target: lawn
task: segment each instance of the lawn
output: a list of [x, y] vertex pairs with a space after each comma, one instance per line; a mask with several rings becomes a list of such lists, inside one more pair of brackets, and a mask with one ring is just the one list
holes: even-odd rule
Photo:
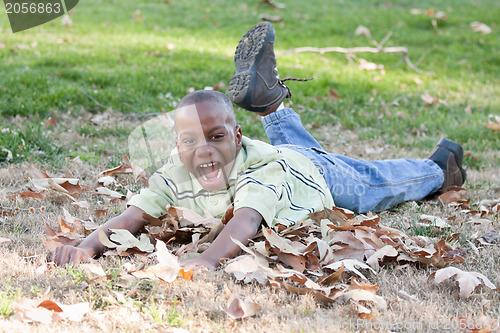
[[[3, 255], [0, 266], [0, 321], [5, 330], [67, 330], [76, 325], [66, 321], [50, 327], [42, 324], [21, 324], [13, 319], [14, 301], [54, 299], [67, 304], [89, 301], [93, 309], [80, 328], [88, 330], [172, 330], [173, 326], [193, 331], [246, 330], [323, 331], [342, 330], [337, 324], [358, 318], [346, 305], [322, 304], [309, 295], [298, 296], [270, 286], [240, 284], [222, 270], [195, 275], [195, 281], [177, 281], [172, 284], [146, 280], [132, 287], [119, 286], [114, 280], [88, 287], [88, 274], [78, 268], [57, 268], [39, 275], [35, 270], [46, 263], [48, 252], [40, 240], [46, 221], [55, 229], [64, 207], [77, 217], [87, 220], [95, 208], [109, 208], [109, 217], [118, 214], [125, 204], [82, 196], [91, 203], [91, 209], [78, 208], [62, 195], [51, 194], [42, 199], [7, 198], [11, 194], [26, 190], [29, 185], [27, 166], [32, 164], [52, 175], [62, 177], [67, 170], [84, 185], [93, 186], [100, 171], [119, 165], [127, 151], [127, 139], [132, 130], [155, 115], [172, 110], [178, 100], [193, 89], [215, 88], [226, 93], [230, 76], [234, 74], [233, 51], [240, 37], [265, 14], [282, 18], [274, 24], [277, 34], [278, 66], [282, 77], [315, 78], [308, 82], [289, 82], [294, 96], [288, 103], [298, 111], [304, 123], [329, 151], [369, 160], [400, 157], [425, 158], [442, 135], [462, 143], [467, 153], [464, 161], [469, 177], [465, 186], [473, 209], [483, 199], [499, 199], [500, 132], [484, 126], [500, 114], [500, 37], [500, 3], [494, 0], [418, 1], [287, 1], [284, 9], [274, 9], [257, 1], [175, 1], [88, 0], [80, 3], [70, 14], [72, 25], [63, 25], [61, 19], [12, 35], [6, 13], [0, 10], [0, 210], [0, 236], [13, 241], [0, 244]], [[498, 295], [483, 288], [467, 299], [458, 299], [454, 284], [434, 286], [426, 279], [435, 268], [390, 263], [368, 279], [379, 286], [378, 294], [391, 300], [389, 309], [379, 315], [381, 322], [409, 322], [425, 324], [419, 331], [431, 331], [427, 323], [459, 318], [500, 317]], [[459, 246], [467, 253], [466, 262], [456, 267], [485, 274], [495, 285], [500, 286], [498, 244], [487, 246], [477, 242], [480, 233], [499, 229], [499, 213], [484, 217], [491, 222], [488, 226], [473, 224], [471, 215], [435, 200], [421, 203], [406, 203], [381, 214], [381, 222], [413, 235], [440, 236], [416, 226], [420, 214], [438, 215], [453, 224], [449, 233], [460, 233]], [[373, 41], [380, 42], [391, 31], [385, 47], [407, 46], [410, 59], [422, 72], [415, 71], [404, 62], [400, 54], [358, 53], [349, 58], [340, 53], [285, 53], [293, 47], [374, 47]], [[263, 309], [257, 316], [234, 323], [220, 309], [235, 290], [259, 303]], [[237, 108], [237, 118], [247, 136], [267, 140], [256, 116]], [[110, 275], [126, 262], [138, 262], [136, 258], [107, 257], [99, 260]], [[141, 186], [130, 177], [123, 177], [121, 191], [137, 191]], [[473, 31], [470, 24], [477, 21], [492, 27], [489, 34]], [[378, 70], [359, 69], [360, 58], [378, 65]], [[371, 37], [354, 34], [360, 24], [370, 29]]]

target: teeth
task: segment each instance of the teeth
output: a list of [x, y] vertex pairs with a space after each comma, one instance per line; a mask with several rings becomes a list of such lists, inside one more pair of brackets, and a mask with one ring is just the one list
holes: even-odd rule
[[216, 162], [213, 162], [209, 163], [200, 165], [200, 167], [204, 167], [205, 168], [207, 167], [211, 167], [216, 165]]
[[[216, 179], [220, 177], [221, 175], [221, 171], [222, 173], [221, 169], [219, 169], [216, 177], [215, 177]], [[207, 179], [206, 175], [202, 174], [201, 177], [204, 181], [208, 181], [208, 177]]]

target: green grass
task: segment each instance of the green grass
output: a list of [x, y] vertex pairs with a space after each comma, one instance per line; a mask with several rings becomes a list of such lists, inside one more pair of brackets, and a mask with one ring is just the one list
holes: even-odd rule
[[[306, 83], [290, 83], [295, 108], [302, 111], [303, 122], [325, 127], [340, 123], [343, 129], [355, 130], [360, 140], [380, 138], [387, 143], [400, 147], [430, 150], [441, 135], [464, 143], [465, 148], [479, 154], [479, 161], [466, 160], [467, 166], [477, 168], [499, 164], [499, 159], [486, 153], [500, 150], [500, 135], [483, 126], [489, 115], [497, 113], [500, 106], [499, 26], [500, 4], [497, 0], [467, 1], [396, 1], [286, 1], [287, 7], [278, 12], [250, 1], [149, 1], [145, 3], [128, 0], [101, 1], [89, 0], [78, 5], [71, 17], [74, 23], [71, 27], [62, 26], [60, 19], [28, 31], [11, 34], [6, 15], [0, 15], [0, 41], [6, 45], [0, 51], [0, 127], [11, 129], [0, 132], [0, 146], [13, 152], [13, 163], [24, 161], [44, 161], [58, 167], [77, 154], [90, 161], [105, 158], [117, 161], [126, 151], [125, 140], [133, 126], [102, 127], [91, 124], [85, 115], [106, 111], [87, 96], [120, 113], [149, 113], [172, 109], [178, 99], [184, 96], [188, 88], [200, 89], [222, 82], [226, 85], [234, 72], [232, 54], [241, 35], [257, 21], [260, 13], [283, 16], [283, 23], [275, 24], [277, 35], [276, 49], [282, 51], [293, 47], [370, 46], [370, 39], [353, 34], [360, 23], [372, 31], [372, 39], [379, 41], [391, 30], [392, 36], [385, 46], [406, 46], [413, 61], [423, 58], [419, 66], [427, 74], [419, 74], [410, 69], [398, 55], [382, 54], [356, 54], [370, 61], [384, 65], [386, 73], [362, 71], [347, 61], [344, 55], [335, 53], [320, 54], [312, 53], [280, 55], [278, 62], [281, 76], [314, 77], [313, 81]], [[74, 130], [84, 141], [60, 139], [71, 127], [63, 121], [49, 130], [43, 124], [48, 117], [61, 115], [75, 120]], [[237, 110], [238, 117], [247, 135], [263, 139], [265, 135], [260, 125], [242, 110]], [[431, 7], [446, 12], [448, 18], [437, 22], [437, 29], [433, 27], [431, 16], [410, 14], [413, 7], [425, 10]], [[426, 92], [446, 101], [448, 105], [426, 106], [419, 96]], [[492, 27], [493, 33], [485, 35], [472, 31], [468, 24], [479, 20]], [[342, 98], [338, 100], [328, 98], [328, 89], [335, 89]], [[6, 163], [7, 152], [0, 154], [0, 163]], [[415, 78], [419, 78], [424, 84], [415, 84]]]

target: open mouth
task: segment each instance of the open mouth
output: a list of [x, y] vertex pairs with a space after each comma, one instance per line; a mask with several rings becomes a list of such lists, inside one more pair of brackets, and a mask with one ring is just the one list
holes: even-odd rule
[[222, 167], [221, 163], [215, 162], [208, 163], [202, 164], [197, 167], [197, 170], [204, 185], [209, 186], [213, 186], [219, 183], [222, 177]]

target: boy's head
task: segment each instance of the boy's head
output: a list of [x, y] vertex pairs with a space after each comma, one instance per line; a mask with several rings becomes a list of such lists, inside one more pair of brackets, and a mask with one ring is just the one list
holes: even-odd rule
[[205, 190], [212, 191], [226, 188], [227, 178], [233, 166], [235, 158], [241, 148], [242, 133], [240, 126], [236, 124], [235, 114], [230, 100], [221, 92], [201, 90], [186, 95], [178, 104], [175, 111], [176, 144], [181, 161], [190, 173], [194, 175]]

